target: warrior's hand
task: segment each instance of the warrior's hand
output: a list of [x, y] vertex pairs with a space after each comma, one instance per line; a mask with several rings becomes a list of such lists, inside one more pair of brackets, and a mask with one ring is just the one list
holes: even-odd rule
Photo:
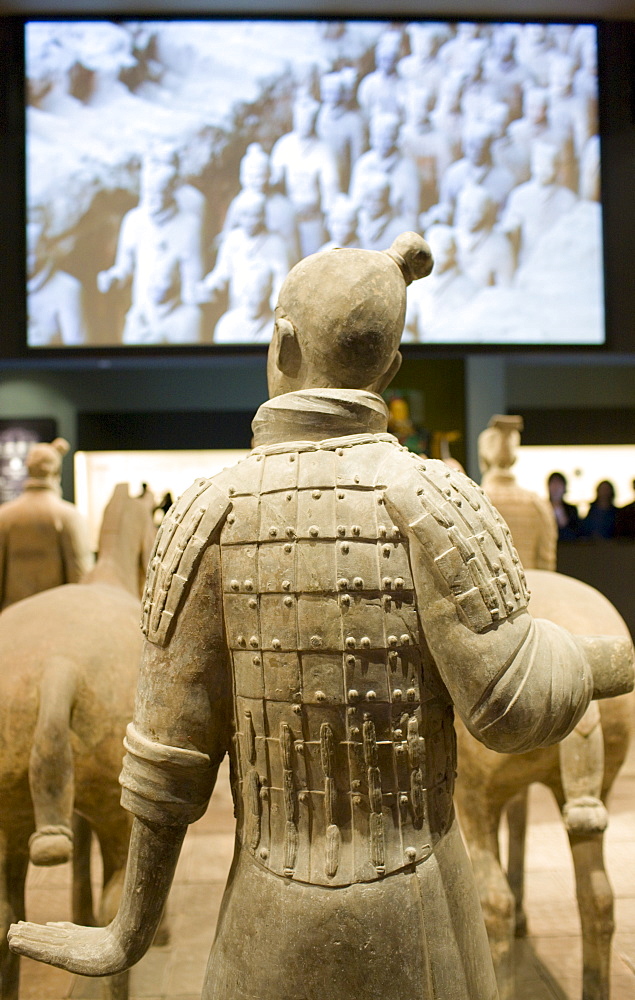
[[49, 923], [44, 925], [28, 922], [20, 922], [11, 926], [8, 933], [9, 946], [12, 951], [21, 955], [62, 968], [72, 973], [87, 976], [103, 976], [117, 974], [130, 966], [125, 949], [110, 925], [106, 927], [83, 927], [69, 922]]

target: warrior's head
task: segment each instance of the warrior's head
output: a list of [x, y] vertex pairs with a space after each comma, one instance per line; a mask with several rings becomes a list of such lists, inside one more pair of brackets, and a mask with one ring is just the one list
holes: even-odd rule
[[433, 261], [429, 246], [418, 234], [408, 232], [400, 235], [388, 250], [380, 252], [355, 249], [338, 249], [321, 252], [305, 258], [292, 269], [282, 285], [276, 309], [275, 327], [268, 360], [268, 383], [271, 397], [304, 388], [355, 388], [380, 392], [397, 372], [402, 359], [398, 349], [404, 325], [406, 302], [406, 287], [414, 280], [430, 273]]
[[26, 464], [30, 480], [55, 481], [60, 479], [62, 458], [70, 449], [69, 443], [63, 438], [57, 438], [51, 443], [38, 443], [33, 445], [29, 451], [26, 460]]

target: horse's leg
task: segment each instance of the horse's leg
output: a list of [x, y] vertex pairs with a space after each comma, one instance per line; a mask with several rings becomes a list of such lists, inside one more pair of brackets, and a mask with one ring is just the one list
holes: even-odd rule
[[78, 924], [92, 927], [96, 924], [93, 907], [93, 899], [91, 881], [91, 858], [92, 832], [89, 822], [82, 816], [76, 813], [73, 816], [73, 860], [72, 903], [73, 921]]
[[524, 789], [508, 802], [506, 808], [506, 813], [509, 835], [509, 843], [507, 877], [515, 902], [515, 937], [525, 937], [527, 932], [527, 921], [523, 906], [524, 896], [525, 850], [527, 823], [528, 789]]
[[25, 847], [21, 847], [0, 834], [0, 1000], [18, 1000], [19, 976], [19, 956], [12, 953], [8, 948], [7, 935], [9, 925], [14, 922], [25, 919], [25, 903], [24, 899], [26, 874], [28, 862], [28, 857]]
[[598, 702], [592, 702], [576, 727], [559, 745], [561, 779], [565, 798], [563, 817], [568, 833], [579, 835], [590, 835], [603, 832], [608, 822], [607, 810], [600, 798], [604, 773], [604, 746]]
[[469, 850], [480, 899], [498, 985], [500, 1000], [512, 1000], [514, 993], [514, 898], [500, 863], [498, 832], [503, 803], [489, 800], [478, 789], [468, 789], [462, 783], [457, 789], [457, 803], [461, 825]]
[[72, 664], [64, 659], [49, 663], [40, 684], [38, 715], [29, 763], [29, 782], [35, 817], [36, 829], [29, 842], [30, 860], [37, 865], [53, 865], [68, 861], [72, 854], [72, 818], [74, 791], [74, 775], [72, 751], [70, 741], [70, 716], [75, 690], [75, 672]]
[[603, 833], [587, 836], [582, 836], [570, 833], [569, 837], [575, 870], [577, 895], [582, 930], [583, 950], [583, 1000], [609, 1000], [610, 962], [611, 941], [614, 929], [613, 910], [613, 892], [604, 867], [603, 850]]

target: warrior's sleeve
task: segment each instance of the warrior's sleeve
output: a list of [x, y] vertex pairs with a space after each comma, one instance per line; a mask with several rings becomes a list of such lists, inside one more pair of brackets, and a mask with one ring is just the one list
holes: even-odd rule
[[186, 825], [202, 816], [213, 790], [219, 765], [229, 747], [231, 718], [231, 685], [224, 639], [219, 534], [230, 506], [227, 493], [205, 479], [195, 484], [168, 513], [161, 526], [148, 571], [141, 623], [146, 638], [141, 661], [134, 717], [125, 738], [126, 753], [121, 776], [123, 806], [142, 819], [166, 825]]
[[64, 569], [64, 579], [66, 583], [77, 583], [92, 568], [93, 559], [89, 541], [87, 525], [83, 517], [70, 503], [65, 510], [59, 540]]
[[411, 562], [419, 612], [426, 643], [458, 712], [472, 734], [492, 749], [503, 752], [522, 752], [559, 741], [575, 727], [594, 693], [593, 661], [603, 658], [600, 647], [610, 654], [623, 640], [576, 637], [551, 622], [532, 618], [527, 609], [528, 597], [523, 570], [510, 538], [509, 530], [480, 488], [439, 461], [412, 461], [403, 456], [399, 475], [386, 487], [385, 502], [395, 520], [402, 523], [409, 537]]

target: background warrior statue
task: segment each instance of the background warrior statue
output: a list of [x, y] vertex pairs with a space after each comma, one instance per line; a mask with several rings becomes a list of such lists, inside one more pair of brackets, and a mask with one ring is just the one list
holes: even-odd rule
[[628, 687], [631, 644], [621, 639], [586, 640], [529, 616], [523, 572], [505, 525], [477, 486], [442, 463], [411, 454], [386, 432], [387, 409], [379, 394], [399, 368], [407, 284], [431, 270], [430, 250], [417, 234], [400, 236], [386, 253], [343, 248], [317, 254], [297, 264], [281, 287], [268, 363], [270, 398], [253, 420], [255, 449], [240, 465], [191, 486], [162, 524], [147, 581], [143, 623], [146, 639], [134, 722], [128, 727], [122, 801], [135, 815], [122, 904], [108, 928], [21, 924], [13, 930], [12, 948], [77, 972], [106, 976], [137, 962], [153, 939], [187, 827], [207, 807], [221, 759], [229, 752], [237, 814], [237, 847], [204, 985], [204, 1000], [448, 1000], [495, 1000], [497, 991], [473, 875], [455, 821], [452, 798], [456, 759], [452, 704], [473, 734], [496, 750], [525, 750], [559, 740], [576, 724], [592, 696], [616, 691], [593, 673], [598, 650], [614, 649]]

